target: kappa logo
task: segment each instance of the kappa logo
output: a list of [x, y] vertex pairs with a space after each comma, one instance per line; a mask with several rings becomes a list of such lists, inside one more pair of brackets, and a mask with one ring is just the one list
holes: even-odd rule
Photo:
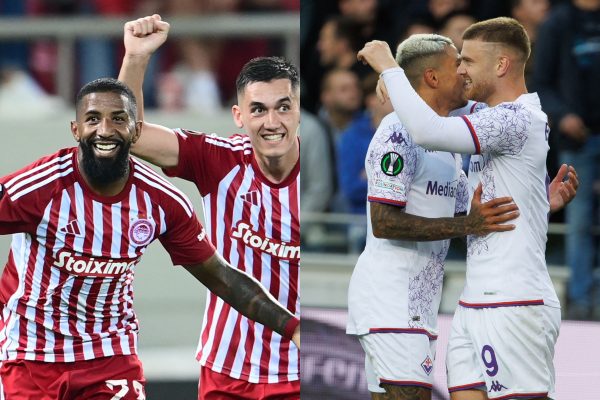
[[243, 201], [251, 203], [251, 204], [256, 206], [260, 205], [260, 195], [258, 191], [257, 190], [253, 190], [246, 193], [244, 193], [239, 196]]
[[503, 390], [504, 389], [509, 389], [497, 381], [492, 381], [492, 383], [489, 391], [487, 392], [498, 392]]
[[420, 364], [427, 375], [430, 375], [433, 369], [433, 363], [429, 356], [427, 356], [425, 360]]

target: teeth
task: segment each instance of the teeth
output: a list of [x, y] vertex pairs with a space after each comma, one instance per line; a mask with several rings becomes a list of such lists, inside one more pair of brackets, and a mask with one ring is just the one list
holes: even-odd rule
[[273, 134], [269, 135], [264, 135], [263, 138], [268, 141], [274, 141], [279, 140], [283, 138], [283, 134]]
[[98, 150], [105, 151], [110, 151], [116, 148], [117, 146], [118, 145], [114, 143], [110, 144], [106, 144], [96, 143], [95, 146]]

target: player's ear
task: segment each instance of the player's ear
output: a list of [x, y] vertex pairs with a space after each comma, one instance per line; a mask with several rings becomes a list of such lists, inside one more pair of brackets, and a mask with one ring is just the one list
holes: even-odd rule
[[233, 118], [235, 123], [238, 128], [243, 128], [244, 126], [241, 115], [241, 110], [239, 106], [240, 105], [233, 105], [231, 110], [232, 112]]
[[439, 84], [439, 80], [436, 72], [433, 68], [429, 68], [424, 71], [423, 76], [424, 81], [426, 85], [432, 88], [436, 88]]
[[72, 121], [71, 120], [70, 125], [71, 132], [75, 140], [78, 142], [81, 140], [80, 135], [78, 131], [78, 126], [77, 121]]
[[134, 133], [132, 137], [132, 143], [136, 143], [140, 136], [141, 136], [143, 124], [143, 121], [140, 120], [135, 122], [135, 129]]
[[499, 58], [496, 65], [496, 73], [498, 77], [501, 77], [507, 74], [511, 65], [511, 61], [509, 57], [504, 55], [503, 55], [499, 57]]

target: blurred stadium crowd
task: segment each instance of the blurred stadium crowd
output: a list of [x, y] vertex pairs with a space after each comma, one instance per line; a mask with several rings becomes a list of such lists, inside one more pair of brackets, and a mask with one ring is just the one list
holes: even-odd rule
[[[460, 52], [463, 32], [471, 23], [499, 16], [511, 16], [524, 24], [532, 43], [532, 55], [526, 67], [527, 90], [538, 92], [551, 124], [550, 143], [547, 165], [549, 175], [553, 177], [561, 163], [575, 165], [581, 184], [576, 198], [566, 211], [552, 216], [551, 222], [566, 223], [564, 236], [548, 242], [549, 263], [569, 266], [571, 275], [569, 287], [569, 318], [600, 320], [600, 288], [598, 276], [598, 215], [600, 143], [600, 53], [600, 0], [335, 0], [329, 1], [301, 0], [302, 144], [302, 190], [301, 194], [303, 249], [309, 251], [332, 251], [360, 253], [364, 246], [366, 226], [365, 215], [367, 188], [364, 160], [370, 140], [382, 118], [393, 109], [388, 104], [380, 104], [374, 93], [378, 76], [357, 61], [356, 53], [368, 40], [386, 40], [394, 51], [402, 40], [415, 33], [437, 33], [450, 37]], [[345, 215], [346, 223], [337, 223], [345, 218], [326, 218], [333, 215]], [[323, 224], [327, 220], [334, 224]]]
[[[169, 40], [158, 57], [154, 57], [148, 71], [145, 83], [145, 101], [148, 107], [171, 111], [188, 110], [209, 113], [231, 104], [235, 95], [235, 79], [243, 64], [252, 57], [281, 53], [281, 40], [262, 38], [242, 38], [228, 39], [204, 37], [182, 37]], [[299, 12], [301, 0], [53, 0], [0, 0], [0, 17], [15, 18], [58, 17], [113, 17], [125, 19], [159, 13], [165, 19], [182, 16], [187, 17], [211, 15], [274, 12]], [[0, 41], [0, 100], [17, 98], [32, 99], [42, 102], [41, 98], [57, 94], [56, 74], [58, 53], [57, 44], [53, 39], [31, 40]], [[122, 39], [86, 38], [77, 41], [77, 75], [72, 77], [75, 90], [91, 80], [105, 76], [117, 76], [123, 53]], [[49, 107], [55, 106], [54, 102], [46, 102]]]

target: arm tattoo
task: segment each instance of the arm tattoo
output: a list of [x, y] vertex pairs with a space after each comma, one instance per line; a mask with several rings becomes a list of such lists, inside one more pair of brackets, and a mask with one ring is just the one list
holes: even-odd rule
[[430, 218], [417, 216], [405, 213], [400, 207], [375, 202], [371, 202], [370, 205], [372, 226], [374, 235], [379, 238], [398, 240], [425, 241], [431, 241], [447, 239], [464, 236], [469, 233], [469, 227], [467, 217]]
[[186, 266], [187, 270], [191, 273], [212, 292], [245, 316], [250, 319], [260, 323], [280, 334], [283, 335], [286, 324], [294, 316], [286, 309], [253, 277], [232, 267], [220, 256], [216, 254], [200, 265]]
[[411, 386], [397, 386], [385, 384], [381, 386], [384, 387], [386, 391], [386, 400], [431, 400], [432, 390], [423, 387]]

